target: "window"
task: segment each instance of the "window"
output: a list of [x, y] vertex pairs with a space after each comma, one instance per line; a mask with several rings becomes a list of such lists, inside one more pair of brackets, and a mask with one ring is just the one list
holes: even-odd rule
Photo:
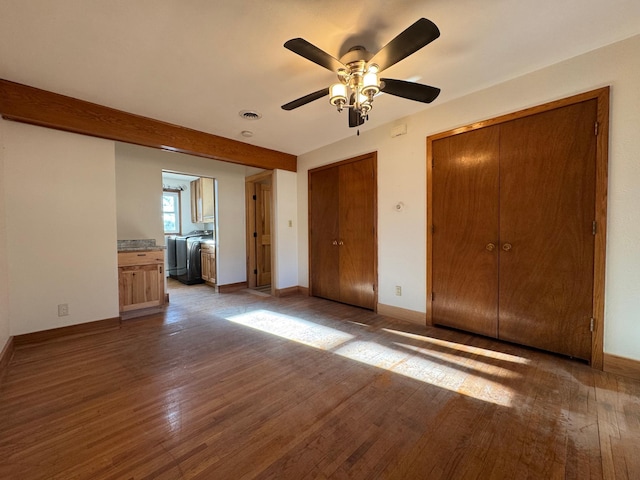
[[179, 234], [181, 231], [181, 223], [180, 192], [179, 190], [165, 189], [163, 191], [162, 204], [164, 227], [164, 234]]

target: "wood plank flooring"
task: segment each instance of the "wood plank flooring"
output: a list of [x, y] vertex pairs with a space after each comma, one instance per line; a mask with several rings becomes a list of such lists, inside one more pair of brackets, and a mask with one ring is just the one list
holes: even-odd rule
[[405, 479], [640, 479], [640, 382], [601, 372], [569, 359], [455, 331], [406, 325], [368, 311], [319, 299], [300, 296], [275, 298], [244, 291], [218, 295], [205, 285], [184, 286], [170, 281], [171, 303], [164, 314], [125, 321], [117, 330], [18, 348], [0, 380], [0, 479], [304, 479], [308, 478]]

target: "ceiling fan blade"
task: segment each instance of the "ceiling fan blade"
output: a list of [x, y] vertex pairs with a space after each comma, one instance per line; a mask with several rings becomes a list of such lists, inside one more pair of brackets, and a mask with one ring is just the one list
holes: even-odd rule
[[321, 98], [329, 94], [329, 88], [325, 88], [309, 94], [281, 106], [282, 109], [289, 111]]
[[301, 56], [331, 71], [336, 72], [340, 69], [346, 69], [345, 65], [330, 55], [302, 38], [296, 38], [287, 41], [284, 45], [284, 47]]
[[380, 72], [412, 54], [433, 41], [440, 36], [440, 32], [437, 26], [432, 22], [425, 18], [421, 18], [397, 36], [381, 49], [368, 63], [378, 65]]
[[[349, 119], [348, 117], [349, 123], [349, 127], [356, 127], [364, 124], [365, 120], [354, 108], [348, 108]], [[355, 102], [355, 95], [351, 94], [350, 103], [352, 106]]]
[[430, 103], [437, 98], [441, 90], [438, 88], [413, 82], [409, 82], [400, 80], [382, 78], [381, 80], [384, 84], [381, 89], [382, 92], [396, 96], [424, 103]]

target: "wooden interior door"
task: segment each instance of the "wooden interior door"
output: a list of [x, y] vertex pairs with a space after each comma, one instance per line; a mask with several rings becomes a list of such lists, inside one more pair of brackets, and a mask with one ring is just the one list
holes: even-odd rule
[[345, 303], [371, 309], [375, 309], [375, 257], [376, 253], [375, 212], [375, 164], [373, 155], [360, 160], [344, 164], [339, 167], [339, 234], [338, 238], [340, 300]]
[[257, 286], [265, 286], [271, 284], [271, 227], [272, 205], [271, 184], [266, 184], [256, 183], [256, 254]]
[[433, 259], [432, 263], [433, 279], [433, 322], [439, 324], [496, 337], [498, 333], [498, 234], [499, 216], [497, 199], [499, 180], [499, 127], [489, 127], [445, 138], [432, 142], [433, 169], [434, 173], [432, 187], [433, 197]]
[[340, 301], [340, 272], [338, 239], [339, 233], [339, 167], [332, 167], [309, 172], [309, 249], [310, 285], [311, 295], [325, 298]]
[[589, 360], [591, 356], [590, 320], [593, 310], [593, 282], [595, 198], [596, 132], [597, 101], [594, 99], [505, 123], [501, 127], [500, 158], [500, 239], [499, 338]]
[[374, 310], [376, 303], [377, 263], [376, 238], [376, 154], [372, 153], [336, 164], [309, 171], [309, 244], [310, 294]]

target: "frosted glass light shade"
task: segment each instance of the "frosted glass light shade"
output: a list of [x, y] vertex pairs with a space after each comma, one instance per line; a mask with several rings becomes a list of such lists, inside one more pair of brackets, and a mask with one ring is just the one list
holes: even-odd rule
[[341, 83], [337, 83], [330, 86], [330, 103], [334, 106], [339, 103], [347, 104], [347, 86]]
[[365, 94], [373, 93], [374, 95], [379, 92], [380, 88], [379, 87], [378, 77], [376, 73], [368, 72], [363, 77], [363, 83], [362, 92]]

